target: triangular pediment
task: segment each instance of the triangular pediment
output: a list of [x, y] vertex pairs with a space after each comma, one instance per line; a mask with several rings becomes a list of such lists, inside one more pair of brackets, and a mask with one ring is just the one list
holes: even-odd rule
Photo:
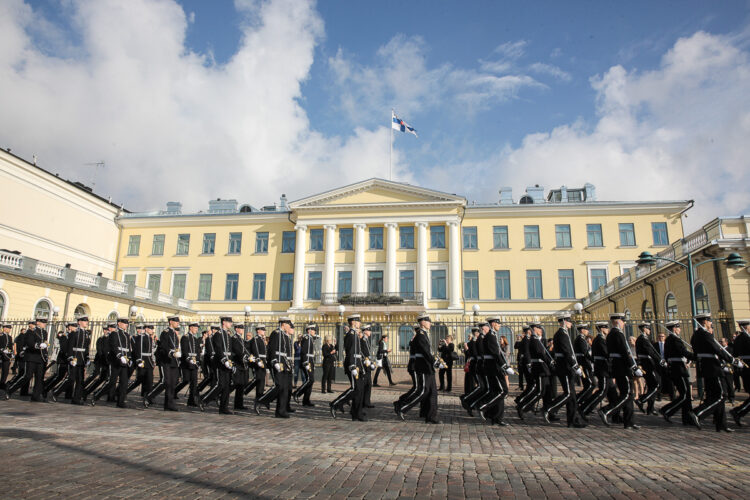
[[465, 198], [456, 195], [419, 187], [408, 184], [373, 178], [295, 201], [289, 204], [290, 209], [351, 207], [359, 205], [364, 206], [394, 205], [409, 204], [450, 204], [461, 205], [465, 204]]

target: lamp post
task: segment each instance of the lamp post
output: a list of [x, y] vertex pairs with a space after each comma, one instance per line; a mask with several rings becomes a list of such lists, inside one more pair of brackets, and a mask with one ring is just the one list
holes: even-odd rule
[[475, 323], [476, 321], [476, 319], [480, 310], [480, 306], [478, 304], [474, 304], [472, 307], [473, 315]]
[[729, 269], [737, 269], [746, 266], [747, 262], [736, 252], [731, 253], [725, 258], [715, 258], [706, 260], [697, 264], [693, 264], [692, 256], [688, 251], [686, 264], [670, 258], [652, 254], [644, 250], [639, 256], [635, 263], [640, 266], [651, 266], [655, 265], [657, 260], [667, 261], [681, 266], [686, 269], [690, 290], [691, 315], [694, 318], [697, 313], [697, 307], [695, 295], [694, 284], [695, 269], [704, 264], [711, 262], [723, 262]]
[[247, 306], [244, 306], [244, 320], [245, 328], [248, 328], [248, 319], [250, 314], [253, 308], [249, 305], [245, 305]]

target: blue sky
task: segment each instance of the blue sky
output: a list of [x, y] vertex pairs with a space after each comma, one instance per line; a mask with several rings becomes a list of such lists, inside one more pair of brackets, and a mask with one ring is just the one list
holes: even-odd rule
[[[388, 117], [392, 106], [421, 136], [396, 135], [394, 179], [464, 194], [469, 200], [495, 201], [500, 185], [512, 185], [518, 198], [524, 186], [537, 183], [550, 187], [595, 183], [601, 199], [697, 199], [700, 218], [749, 212], [747, 197], [726, 192], [749, 178], [747, 135], [750, 121], [748, 44], [750, 4], [746, 1], [542, 2], [377, 1], [229, 0], [8, 0], [0, 6], [0, 96], [0, 138], [26, 158], [36, 153], [49, 169], [86, 182], [90, 175], [85, 163], [104, 159], [108, 166], [97, 186], [137, 209], [157, 209], [166, 198], [186, 200], [200, 209], [208, 197], [234, 197], [261, 206], [285, 192], [293, 199], [371, 176], [388, 176]], [[698, 188], [690, 178], [712, 170], [711, 182]], [[131, 172], [133, 189], [122, 190], [121, 172]], [[232, 177], [232, 182], [215, 185], [216, 173]], [[42, 126], [28, 116], [46, 116]]]

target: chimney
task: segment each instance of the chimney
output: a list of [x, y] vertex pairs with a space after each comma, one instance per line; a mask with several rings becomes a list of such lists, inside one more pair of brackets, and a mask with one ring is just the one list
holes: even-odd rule
[[544, 187], [537, 185], [526, 187], [526, 194], [532, 199], [534, 204], [541, 203], [545, 203], [544, 196]]
[[499, 191], [500, 197], [499, 204], [504, 205], [513, 204], [512, 193], [512, 187], [501, 187]]
[[181, 214], [181, 206], [182, 206], [180, 202], [175, 202], [171, 201], [166, 204], [167, 208], [166, 213], [170, 215], [176, 215]]
[[221, 200], [219, 197], [215, 200], [210, 200], [208, 213], [214, 214], [227, 213], [237, 213], [237, 201], [233, 199], [229, 200]]
[[559, 200], [563, 203], [568, 202], [568, 200], [567, 187], [564, 185], [562, 185], [560, 190], [561, 194], [561, 200]]
[[281, 211], [285, 211], [288, 210], [287, 205], [287, 198], [285, 194], [282, 194], [280, 200], [280, 204], [279, 206]]
[[585, 201], [596, 201], [595, 186], [589, 183], [584, 184], [585, 194]]

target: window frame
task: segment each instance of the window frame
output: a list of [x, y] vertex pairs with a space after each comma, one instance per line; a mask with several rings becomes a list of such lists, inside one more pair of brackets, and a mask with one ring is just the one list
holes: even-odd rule
[[[604, 248], [603, 237], [603, 229], [601, 223], [586, 223], [587, 241], [587, 248]], [[592, 245], [591, 239], [592, 235], [594, 236], [598, 235], [599, 241], [599, 245]], [[594, 231], [591, 229], [598, 227], [598, 231]]]
[[[175, 256], [189, 256], [190, 240], [190, 233], [182, 233], [177, 235], [177, 240]], [[185, 246], [184, 251], [181, 250], [181, 246]]]
[[465, 250], [478, 250], [478, 239], [477, 226], [463, 226], [462, 229], [462, 248]]
[[[572, 248], [572, 237], [570, 224], [555, 224], [555, 240], [557, 249], [568, 249]], [[563, 241], [561, 245], [561, 235], [565, 241], [566, 236], [567, 238], [567, 244]], [[567, 229], [567, 231], [564, 230]]]
[[[399, 249], [412, 250], [415, 248], [415, 230], [414, 226], [399, 226]], [[405, 247], [404, 243], [404, 239], [405, 237], [410, 240], [410, 245]]]
[[[651, 222], [652, 230], [653, 246], [662, 247], [669, 246], [668, 227], [666, 222]], [[657, 234], [660, 234], [660, 240], [663, 234], [664, 242], [665, 243], [657, 242]], [[659, 229], [656, 227], [659, 226]]]
[[[354, 247], [354, 228], [339, 228], [339, 250], [344, 251], [353, 251]], [[349, 245], [345, 245], [346, 242]]]
[[[367, 270], [367, 294], [378, 294], [382, 295], [384, 292], [384, 271], [377, 269], [373, 269], [371, 270]], [[372, 283], [379, 283], [379, 291], [372, 291]], [[379, 273], [379, 277], [378, 277], [376, 273]]]
[[[511, 300], [511, 290], [510, 269], [506, 270], [495, 270], [495, 296], [496, 300]], [[498, 284], [503, 284], [504, 281], [507, 286], [507, 297], [503, 297], [502, 294], [498, 294]], [[507, 273], [504, 275], [500, 274], [502, 273]]]
[[[310, 270], [312, 271], [308, 271], [307, 288], [307, 300], [311, 301], [316, 300], [321, 300], [322, 292], [322, 271]], [[313, 284], [313, 275], [315, 275], [316, 290], [312, 289], [311, 284]]]
[[[187, 291], [187, 284], [188, 272], [173, 272], [172, 275], [170, 295], [174, 297], [184, 299]], [[175, 289], [176, 279], [178, 276], [182, 276], [184, 280], [182, 284], [183, 289], [182, 292], [182, 296], [180, 296], [175, 293]]]
[[[255, 254], [268, 254], [269, 250], [269, 232], [265, 231], [256, 231], [256, 237]], [[265, 248], [262, 248], [264, 243]]]
[[294, 253], [296, 246], [296, 231], [282, 231], [282, 238], [281, 253]]
[[[239, 288], [239, 273], [226, 273], [226, 274], [224, 301], [232, 300], [236, 301], [237, 299]], [[230, 283], [234, 283], [233, 290], [233, 294], [230, 291]], [[234, 278], [230, 280], [230, 277], [236, 277]], [[231, 295], [234, 295], [233, 298]]]
[[[127, 252], [126, 256], [139, 256], [141, 238], [141, 234], [135, 235], [129, 235], [128, 243]], [[134, 243], [135, 241], [135, 247], [133, 252]]]
[[[541, 249], [540, 232], [539, 225], [524, 225], [524, 250], [533, 249], [531, 250]], [[534, 236], [536, 239], [536, 246], [533, 245], [534, 241]], [[535, 231], [533, 230], [535, 227]]]
[[[445, 225], [430, 225], [430, 249], [446, 249], [446, 244], [445, 238], [446, 236]], [[439, 239], [442, 235], [442, 244]]]
[[[543, 288], [542, 269], [532, 269], [530, 270], [526, 270], [527, 292], [527, 299], [532, 300], [544, 300]], [[536, 280], [538, 280], [538, 290], [539, 296], [532, 295], [532, 284], [534, 284], [533, 288], [536, 289]], [[533, 276], [529, 273], [538, 273], [538, 276]]]
[[[162, 234], [154, 234], [152, 240], [152, 249], [151, 256], [163, 256], [164, 254], [165, 238], [165, 234], [161, 233]], [[160, 244], [160, 251], [157, 251], [157, 242], [161, 243]]]
[[479, 272], [476, 270], [464, 270], [463, 273], [464, 295], [464, 299], [471, 300], [479, 300]]
[[[309, 249], [310, 252], [320, 252], [324, 251], [324, 230], [320, 228], [310, 229], [309, 232], [310, 236]], [[314, 243], [317, 243], [319, 241], [319, 248], [313, 248]]]
[[256, 301], [266, 301], [266, 295], [267, 273], [253, 273], [252, 289], [252, 293], [251, 300]]
[[[431, 269], [430, 272], [430, 300], [447, 300], [447, 273], [445, 269]], [[442, 280], [442, 296], [436, 295], [436, 279], [439, 285]], [[436, 275], [436, 273], [442, 273], [442, 277]]]
[[[229, 234], [228, 255], [241, 255], [242, 247], [242, 236], [243, 236], [242, 232], [230, 232]], [[233, 243], [237, 243], [234, 246], [237, 247], [236, 250], [233, 251]], [[233, 236], [239, 236], [234, 238]]]
[[[493, 226], [493, 250], [504, 250], [509, 249], [509, 230], [507, 225], [500, 225], [498, 226]], [[500, 239], [504, 238], [504, 245], [498, 245], [498, 236]]]
[[[635, 235], [635, 230], [634, 223], [618, 223], [618, 231], [620, 239], [620, 247], [632, 248], [637, 246], [637, 243]], [[632, 243], [623, 243], [623, 235], [627, 236], [628, 234], [632, 235]], [[630, 226], [630, 231], [627, 230], [627, 226]]]
[[[292, 301], [294, 292], [294, 272], [290, 273], [280, 273], [279, 284], [279, 301]], [[287, 295], [287, 286], [288, 288], [288, 298]]]
[[368, 226], [368, 250], [384, 250], [384, 226]]
[[[349, 295], [352, 293], [352, 274], [353, 274], [351, 270], [339, 270], [337, 274], [337, 279], [336, 288], [338, 296]], [[342, 284], [349, 284], [342, 289]]]
[[[201, 273], [199, 276], [198, 290], [197, 293], [197, 300], [210, 301], [212, 293], [212, 283], [213, 273]], [[203, 294], [203, 288], [206, 282], [203, 278], [209, 276], [207, 281], [208, 287], [207, 294]]]
[[[404, 294], [414, 294], [416, 286], [415, 278], [416, 274], [413, 269], [400, 269], [399, 272], [399, 293]], [[410, 283], [410, 290], [404, 290], [402, 285], [405, 283]], [[410, 273], [410, 277], [405, 277], [406, 273]]]
[[[558, 269], [558, 279], [559, 285], [560, 299], [576, 299], [575, 290], [575, 273], [574, 269]], [[563, 272], [571, 274], [568, 276], [563, 276]], [[569, 293], [566, 294], [562, 293], [565, 291]]]
[[[201, 255], [215, 255], [216, 243], [216, 233], [203, 233], [203, 238], [201, 250]], [[210, 251], [206, 251], [208, 242], [210, 245]]]

